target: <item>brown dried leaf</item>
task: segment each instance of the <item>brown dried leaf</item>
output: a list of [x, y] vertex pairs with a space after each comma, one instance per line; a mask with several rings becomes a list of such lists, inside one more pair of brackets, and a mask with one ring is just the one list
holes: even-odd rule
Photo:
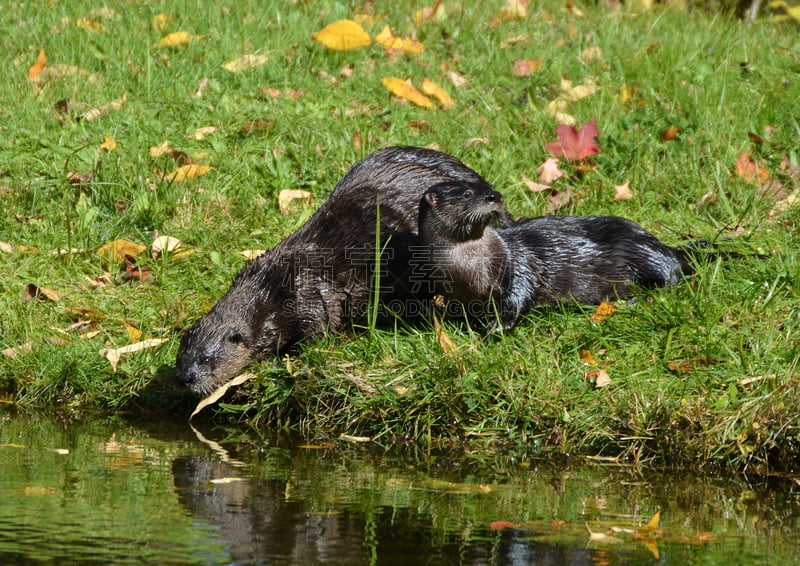
[[542, 68], [544, 61], [544, 56], [533, 59], [521, 59], [517, 60], [513, 63], [512, 72], [513, 75], [519, 77], [526, 77], [537, 72]]
[[302, 190], [284, 189], [279, 192], [278, 201], [279, 208], [282, 214], [288, 215], [290, 212], [291, 203], [296, 200], [301, 201], [306, 206], [310, 204], [313, 197], [313, 194], [307, 191]]
[[559, 158], [548, 158], [537, 170], [537, 181], [541, 183], [547, 184], [551, 183], [564, 175], [564, 172], [559, 169]]
[[260, 54], [245, 54], [238, 58], [222, 65], [223, 68], [228, 71], [233, 73], [237, 73], [252, 69], [263, 65], [268, 62], [268, 56]]
[[90, 110], [79, 116], [78, 121], [93, 121], [109, 111], [114, 110], [119, 110], [128, 98], [128, 94], [126, 91], [122, 97], [104, 105]]
[[48, 301], [56, 302], [60, 300], [60, 294], [56, 291], [43, 287], [38, 286], [34, 284], [27, 284], [24, 288], [24, 296], [25, 300], [37, 299], [41, 301]]
[[13, 347], [2, 350], [2, 354], [8, 358], [13, 359], [17, 359], [20, 355], [32, 352], [35, 345], [35, 342], [29, 342]]
[[625, 200], [629, 200], [634, 197], [631, 191], [628, 178], [622, 185], [614, 185], [614, 199], [618, 201]]
[[521, 174], [522, 181], [528, 189], [534, 192], [538, 192], [551, 191], [552, 189], [551, 185], [539, 183], [528, 178], [525, 174]]
[[545, 214], [550, 214], [570, 205], [574, 193], [569, 189], [566, 189], [560, 192], [555, 192], [549, 197], [547, 205], [545, 209]]

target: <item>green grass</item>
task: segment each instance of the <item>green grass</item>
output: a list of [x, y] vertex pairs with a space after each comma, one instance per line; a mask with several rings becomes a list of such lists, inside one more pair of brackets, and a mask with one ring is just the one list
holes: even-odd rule
[[[224, 7], [178, 0], [153, 3], [108, 2], [113, 15], [94, 15], [95, 3], [0, 2], [3, 72], [0, 82], [0, 238], [15, 249], [0, 254], [0, 349], [32, 343], [32, 351], [0, 359], [0, 389], [14, 402], [75, 410], [187, 412], [190, 401], [175, 392], [170, 381], [179, 332], [211, 308], [245, 261], [238, 251], [271, 247], [303, 223], [309, 211], [280, 215], [276, 195], [285, 187], [310, 190], [317, 208], [351, 164], [375, 149], [391, 145], [432, 145], [459, 157], [498, 187], [514, 215], [541, 215], [548, 195], [527, 191], [520, 174], [534, 178], [556, 125], [546, 110], [564, 77], [578, 84], [590, 79], [603, 88], [568, 108], [580, 124], [594, 117], [602, 133], [596, 171], [582, 175], [572, 170], [554, 185], [577, 193], [566, 214], [616, 214], [636, 220], [668, 243], [720, 236], [722, 248], [767, 256], [707, 265], [678, 287], [652, 293], [598, 325], [589, 321], [591, 310], [567, 306], [535, 312], [506, 336], [485, 338], [457, 326], [446, 326], [464, 364], [441, 352], [432, 325], [361, 330], [307, 345], [288, 358], [254, 367], [260, 377], [239, 390], [215, 415], [266, 428], [293, 428], [320, 439], [345, 433], [371, 436], [381, 443], [494, 446], [542, 452], [590, 452], [668, 464], [711, 463], [749, 469], [784, 468], [797, 458], [800, 429], [798, 350], [799, 307], [798, 207], [770, 219], [773, 202], [733, 172], [740, 150], [762, 161], [790, 191], [799, 187], [778, 167], [783, 157], [800, 164], [800, 42], [796, 28], [776, 26], [765, 17], [748, 26], [724, 14], [666, 9], [634, 14], [586, 4], [579, 19], [554, 2], [532, 5], [527, 18], [488, 25], [502, 2], [452, 9], [446, 19], [413, 28], [406, 2], [379, 3], [396, 34], [413, 34], [428, 47], [422, 55], [390, 58], [376, 45], [349, 52], [329, 51], [311, 39], [311, 33], [351, 13], [348, 2], [233, 2]], [[147, 283], [120, 282], [121, 265], [93, 251], [118, 237], [149, 246], [157, 233], [179, 238], [194, 254], [178, 259], [139, 259], [154, 275]], [[448, 89], [458, 103], [455, 111], [427, 110], [391, 101], [379, 79], [386, 76], [433, 80]], [[215, 168], [209, 175], [173, 184], [160, 175], [177, 167], [167, 156], [152, 160], [148, 149], [168, 139], [172, 147]], [[170, 338], [163, 346], [123, 358], [115, 373], [97, 351], [128, 344], [125, 321], [152, 337]], [[37, 92], [26, 76], [42, 47], [50, 65], [78, 65], [95, 77], [59, 77]], [[187, 31], [203, 39], [175, 49], [159, 48], [151, 17], [163, 12], [174, 15], [168, 31]], [[606, 363], [612, 384], [597, 390], [585, 377], [582, 348]], [[269, 55], [269, 64], [236, 75], [220, 65], [251, 51]], [[57, 332], [84, 318], [67, 306], [102, 312], [91, 337]], [[76, 120], [81, 113], [127, 94], [127, 103], [91, 122]], [[545, 57], [540, 72], [521, 79], [510, 74], [514, 60]], [[59, 291], [58, 302], [21, 299], [28, 282]], [[102, 21], [109, 31], [94, 35], [75, 24], [81, 17]], [[628, 179], [635, 198], [615, 202], [612, 187]], [[584, 62], [580, 53], [590, 45], [601, 48], [605, 61]], [[467, 87], [457, 88], [448, 81], [444, 67], [468, 76]], [[67, 183], [68, 170], [95, 176], [83, 187]], [[261, 87], [299, 90], [302, 96], [271, 98]], [[219, 129], [201, 141], [191, 138], [193, 130], [211, 124]], [[678, 141], [661, 141], [668, 126], [681, 127]], [[98, 149], [107, 135], [120, 144], [112, 153]], [[768, 138], [768, 145], [749, 141], [749, 131]], [[634, 93], [624, 104], [618, 98], [624, 84]], [[421, 133], [408, 125], [415, 119], [430, 123]], [[504, 40], [524, 34], [526, 40], [503, 47]], [[339, 77], [340, 70], [351, 63], [353, 76]], [[80, 248], [78, 253], [55, 255], [61, 248]], [[361, 149], [351, 142], [360, 131]]]

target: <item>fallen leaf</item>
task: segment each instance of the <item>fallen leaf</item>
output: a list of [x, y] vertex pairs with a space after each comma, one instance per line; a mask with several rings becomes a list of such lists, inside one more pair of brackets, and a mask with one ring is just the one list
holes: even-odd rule
[[575, 5], [571, 2], [567, 1], [565, 6], [566, 10], [575, 16], [581, 19], [584, 15], [582, 11]]
[[663, 131], [662, 137], [662, 141], [673, 141], [677, 140], [678, 133], [680, 132], [680, 128], [676, 126], [670, 126]]
[[254, 259], [265, 253], [266, 249], [262, 249], [258, 250], [243, 250], [239, 253], [249, 260]]
[[143, 332], [129, 323], [128, 321], [124, 320], [123, 323], [131, 343], [138, 343], [143, 338], [144, 334]]
[[103, 143], [100, 145], [100, 149], [108, 152], [116, 150], [118, 146], [118, 144], [113, 138], [106, 136]]
[[512, 528], [517, 527], [523, 525], [522, 523], [518, 523], [507, 521], [492, 521], [488, 527], [492, 530], [501, 530], [507, 528]]
[[606, 63], [602, 50], [599, 46], [589, 46], [584, 49], [581, 53], [581, 58], [584, 62], [589, 63], [596, 62], [602, 64]]
[[268, 58], [266, 55], [256, 54], [247, 54], [236, 59], [223, 64], [222, 67], [232, 73], [237, 73], [264, 65], [268, 62]]
[[639, 533], [652, 533], [658, 529], [659, 522], [660, 518], [660, 509], [653, 516], [647, 524], [639, 528]]
[[629, 180], [626, 179], [622, 185], [614, 185], [614, 199], [618, 201], [625, 200], [630, 200], [633, 196], [629, 184]]
[[523, 19], [527, 17], [527, 13], [529, 2], [529, 0], [506, 0], [502, 8], [498, 14], [491, 19], [490, 23], [490, 27], [494, 28], [502, 22], [514, 19]]
[[96, 254], [106, 256], [111, 255], [118, 261], [124, 261], [127, 256], [135, 257], [143, 252], [147, 249], [146, 247], [123, 239], [119, 239], [110, 242], [98, 248]]
[[595, 142], [595, 138], [601, 135], [598, 129], [594, 119], [583, 125], [578, 131], [572, 125], [560, 124], [556, 127], [556, 132], [558, 140], [544, 145], [544, 147], [550, 151], [557, 157], [563, 157], [569, 160], [578, 161], [583, 160], [592, 155], [600, 153], [600, 149]]
[[595, 388], [601, 388], [609, 385], [612, 381], [606, 369], [593, 369], [586, 371], [585, 376], [586, 379], [594, 383]]
[[427, 79], [423, 79], [422, 86], [422, 91], [426, 94], [433, 97], [435, 99], [446, 109], [451, 109], [455, 107], [455, 103], [447, 91], [434, 82]]
[[81, 186], [89, 184], [93, 179], [93, 172], [91, 171], [82, 174], [74, 171], [67, 171], [67, 182], [72, 185], [77, 186]]
[[446, 16], [446, 10], [444, 5], [441, 0], [436, 0], [432, 6], [426, 7], [416, 11], [413, 15], [412, 18], [414, 25], [419, 26], [435, 19], [439, 21], [443, 20]]
[[87, 19], [81, 18], [76, 21], [76, 27], [98, 34], [106, 32], [106, 26], [100, 22], [95, 21]]
[[351, 50], [370, 45], [372, 41], [369, 35], [357, 22], [348, 19], [344, 19], [335, 22], [312, 34], [312, 38], [324, 45], [325, 47], [336, 50]]
[[530, 36], [526, 33], [519, 34], [513, 35], [503, 40], [500, 45], [501, 49], [504, 49], [512, 45], [522, 43], [526, 43], [530, 40]]
[[126, 91], [122, 97], [104, 105], [90, 110], [79, 116], [78, 120], [87, 121], [92, 121], [98, 118], [110, 110], [119, 110], [128, 98], [128, 94]]
[[549, 184], [556, 180], [564, 175], [564, 172], [559, 169], [559, 158], [548, 158], [537, 170], [537, 181], [540, 183]]
[[27, 284], [24, 288], [24, 294], [25, 300], [37, 299], [41, 301], [50, 300], [48, 301], [56, 302], [60, 300], [60, 294], [53, 290], [33, 284]]
[[28, 74], [30, 79], [35, 79], [42, 71], [45, 68], [47, 60], [46, 55], [44, 49], [41, 49], [38, 55], [36, 62], [30, 68]]
[[204, 139], [206, 136], [211, 134], [217, 131], [219, 129], [215, 126], [207, 126], [198, 128], [192, 133], [191, 137], [196, 140], [200, 141]]
[[387, 49], [398, 50], [408, 53], [415, 54], [420, 54], [426, 48], [423, 44], [409, 38], [402, 38], [394, 36], [388, 23], [382, 31], [375, 36], [374, 41]]
[[769, 172], [766, 166], [756, 160], [744, 152], [740, 152], [737, 161], [735, 168], [737, 175], [747, 182], [756, 186], [760, 195], [767, 195], [782, 199], [786, 193], [780, 182], [774, 179]]
[[561, 124], [575, 125], [575, 118], [565, 112], [571, 103], [590, 95], [597, 91], [600, 87], [590, 83], [573, 86], [572, 81], [563, 78], [560, 85], [561, 93], [552, 101], [548, 105], [547, 110], [548, 114]]
[[190, 420], [204, 408], [215, 403], [224, 396], [227, 391], [232, 387], [238, 386], [255, 377], [257, 375], [248, 372], [239, 375], [230, 380], [219, 387], [206, 397], [201, 400], [191, 414], [188, 420]]
[[184, 45], [194, 41], [200, 40], [203, 36], [196, 36], [184, 31], [178, 31], [169, 34], [163, 37], [158, 44], [159, 47], [176, 47]]
[[382, 83], [392, 94], [398, 97], [409, 101], [418, 106], [426, 108], [434, 108], [434, 105], [428, 97], [407, 82], [399, 78], [391, 77], [383, 77]]
[[586, 526], [590, 536], [590, 542], [602, 544], [619, 544], [625, 542], [621, 539], [601, 532], [592, 532], [587, 523]]
[[446, 73], [448, 78], [451, 82], [456, 88], [464, 88], [467, 83], [467, 79], [466, 75], [457, 72], [449, 69]]
[[521, 59], [514, 61], [512, 68], [512, 75], [519, 77], [526, 77], [537, 72], [542, 68], [544, 61], [544, 56], [533, 59]]
[[181, 246], [181, 242], [179, 239], [169, 236], [162, 235], [155, 238], [151, 245], [151, 254], [153, 258], [162, 257], [168, 253], [176, 251]]
[[165, 338], [155, 338], [146, 340], [115, 349], [100, 349], [99, 354], [107, 359], [111, 365], [114, 372], [116, 372], [117, 366], [123, 355], [136, 352], [142, 350], [156, 347], [169, 340]]
[[521, 174], [522, 181], [528, 189], [534, 192], [538, 192], [551, 191], [552, 189], [551, 185], [539, 183], [528, 178], [525, 174]]
[[348, 435], [343, 433], [339, 435], [339, 439], [347, 442], [354, 443], [366, 443], [371, 441], [371, 437], [360, 436], [356, 436]]
[[313, 197], [313, 194], [307, 191], [290, 189], [284, 189], [279, 192], [278, 199], [278, 203], [281, 213], [286, 215], [290, 213], [290, 209], [291, 203], [295, 200], [300, 200], [305, 205], [310, 204]]
[[6, 242], [0, 241], [0, 252], [7, 253], [13, 253], [14, 249], [12, 245]]
[[206, 165], [196, 164], [187, 164], [179, 167], [173, 172], [165, 176], [167, 179], [174, 182], [182, 182], [186, 180], [205, 175], [213, 169], [212, 167]]
[[586, 365], [598, 365], [592, 354], [590, 350], [586, 349], [579, 349], [579, 356], [580, 362]]
[[598, 323], [602, 322], [613, 314], [618, 311], [618, 307], [616, 307], [612, 302], [602, 301], [597, 307], [593, 314], [590, 317], [590, 321]]
[[160, 13], [152, 17], [151, 21], [152, 29], [155, 31], [165, 31], [168, 27], [174, 16], [164, 13]]
[[571, 203], [573, 193], [570, 189], [566, 189], [559, 192], [554, 192], [548, 199], [548, 203], [545, 209], [545, 214], [551, 214], [567, 206]]
[[28, 342], [17, 346], [5, 349], [1, 353], [8, 358], [13, 359], [17, 359], [19, 355], [28, 353], [32, 352], [35, 342]]
[[138, 280], [145, 283], [152, 275], [151, 271], [147, 269], [142, 269], [137, 263], [135, 257], [129, 256], [125, 256], [125, 269], [117, 278], [117, 282], [126, 282], [134, 280]]

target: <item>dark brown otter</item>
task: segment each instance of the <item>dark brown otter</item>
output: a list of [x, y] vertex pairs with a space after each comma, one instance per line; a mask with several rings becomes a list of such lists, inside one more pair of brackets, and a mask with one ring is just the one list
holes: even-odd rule
[[520, 315], [537, 306], [567, 300], [589, 305], [632, 295], [631, 285], [646, 288], [675, 284], [684, 275], [693, 272], [686, 249], [667, 246], [632, 220], [611, 216], [549, 216], [520, 219], [505, 227], [494, 227], [492, 215], [497, 212], [500, 201], [493, 201], [485, 195], [476, 195], [469, 187], [457, 182], [445, 182], [430, 188], [421, 199], [419, 219], [419, 244], [432, 264], [428, 271], [434, 273], [435, 291], [460, 302], [471, 313], [491, 311], [497, 314], [504, 328], [512, 329]]
[[[445, 181], [457, 181], [477, 193], [492, 193], [494, 188], [474, 171], [453, 157], [436, 151], [411, 147], [395, 147], [376, 151], [353, 166], [337, 185], [327, 200], [302, 227], [242, 269], [227, 292], [212, 309], [182, 336], [176, 362], [176, 381], [194, 392], [208, 393], [237, 374], [251, 361], [263, 359], [308, 338], [362, 320], [366, 312], [375, 272], [381, 275], [380, 295], [388, 301], [396, 298], [400, 303], [392, 306], [402, 316], [406, 306], [414, 303], [401, 300], [420, 293], [419, 285], [410, 280], [409, 258], [416, 236], [420, 198], [429, 187]], [[376, 220], [380, 217], [380, 260], [376, 269]]]

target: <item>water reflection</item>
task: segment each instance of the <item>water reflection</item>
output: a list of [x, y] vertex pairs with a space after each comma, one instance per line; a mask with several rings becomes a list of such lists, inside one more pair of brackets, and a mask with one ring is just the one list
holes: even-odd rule
[[[672, 473], [572, 460], [559, 462], [522, 461], [489, 452], [409, 455], [409, 450], [383, 451], [340, 443], [302, 448], [297, 441], [249, 437], [241, 431], [205, 430], [202, 444], [184, 423], [129, 424], [116, 420], [80, 422], [0, 412], [0, 564], [389, 564], [550, 564], [561, 565], [640, 564], [793, 564], [800, 555], [800, 511], [795, 480], [787, 478], [755, 479], [731, 475]], [[641, 528], [660, 510], [659, 527], [649, 531]]]

